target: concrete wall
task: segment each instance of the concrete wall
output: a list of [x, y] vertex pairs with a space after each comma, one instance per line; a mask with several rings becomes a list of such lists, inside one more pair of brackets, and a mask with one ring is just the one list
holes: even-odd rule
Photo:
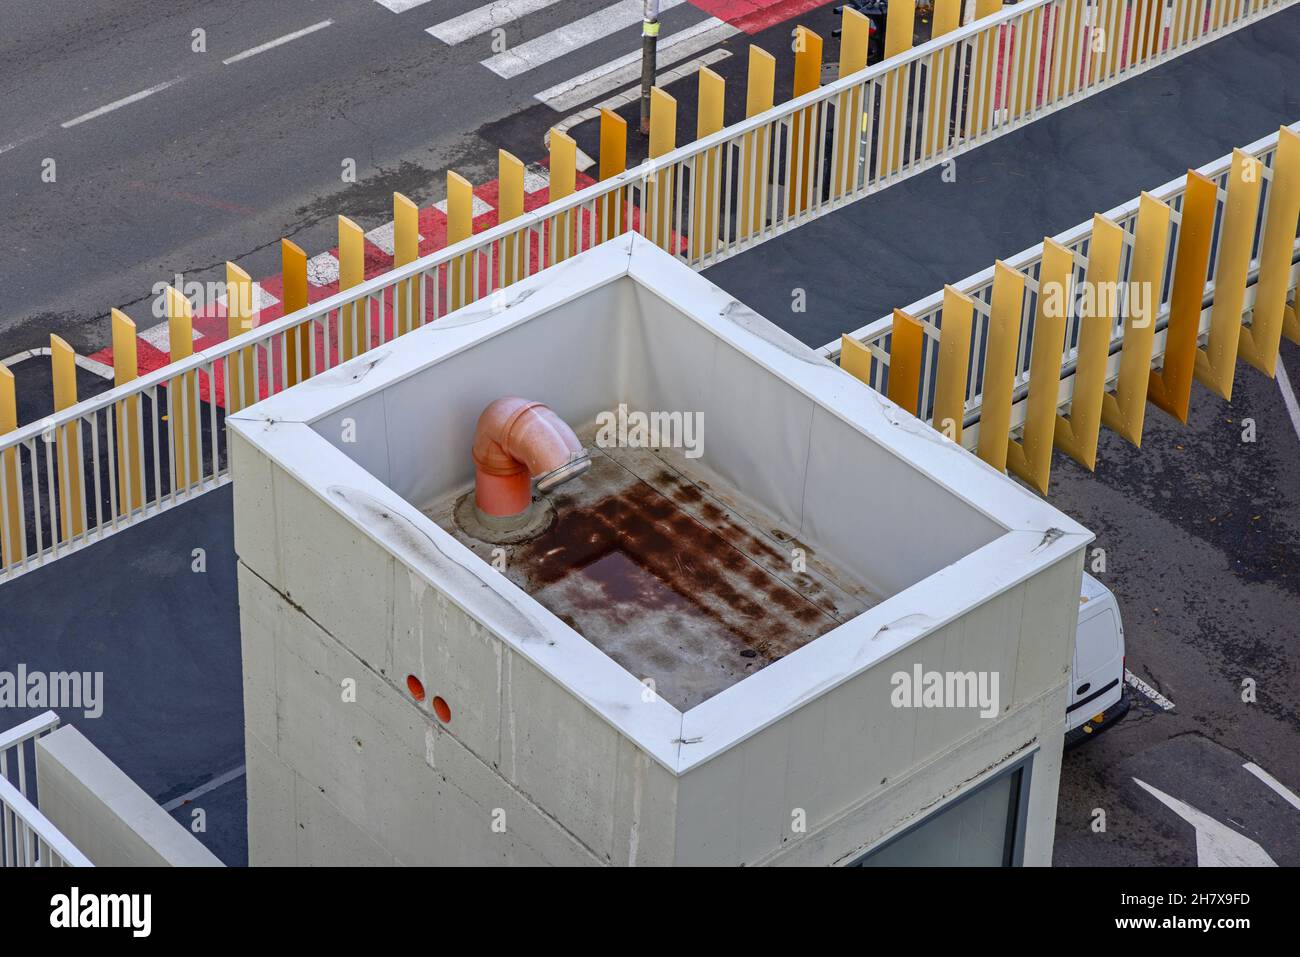
[[37, 784], [41, 811], [96, 867], [161, 866], [222, 866], [219, 860], [154, 801], [74, 727], [66, 725], [36, 741]]
[[[477, 418], [488, 403], [501, 396], [504, 383], [515, 394], [547, 403], [567, 422], [588, 422], [617, 403], [631, 284], [619, 279], [591, 290], [581, 301], [566, 302], [505, 334], [487, 338], [437, 364], [347, 405], [312, 425], [325, 439], [403, 497], [419, 506], [472, 480], [474, 467], [466, 451], [471, 447]], [[352, 421], [354, 441], [342, 442], [344, 420]], [[580, 354], [573, 348], [574, 341], [583, 343]]]
[[[1068, 664], [1074, 637], [1083, 558], [1081, 552], [1007, 591], [824, 694], [683, 776], [678, 801], [677, 863], [687, 864], [749, 863], [818, 865], [848, 862], [869, 847], [919, 821], [943, 801], [993, 775], [1032, 751], [1034, 756], [1024, 862], [1028, 865], [1050, 865], [1068, 689]], [[917, 662], [927, 671], [998, 671], [1001, 714], [983, 719], [975, 709], [897, 709], [890, 704], [892, 674], [910, 671]], [[795, 809], [802, 811], [807, 829], [801, 834], [793, 829]], [[730, 688], [715, 699], [722, 706]]]
[[[587, 864], [670, 863], [672, 858], [675, 779], [587, 706], [348, 523], [314, 494], [232, 433], [245, 700], [250, 864]], [[426, 682], [426, 702], [413, 701], [404, 681], [413, 672]], [[428, 707], [434, 694], [446, 698], [453, 712], [446, 725]], [[345, 695], [345, 682], [354, 683], [355, 696]]]

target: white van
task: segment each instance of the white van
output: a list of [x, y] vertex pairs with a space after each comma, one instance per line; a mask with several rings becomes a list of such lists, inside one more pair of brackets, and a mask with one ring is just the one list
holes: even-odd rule
[[1122, 717], [1129, 710], [1125, 691], [1125, 650], [1123, 628], [1119, 607], [1114, 595], [1096, 579], [1084, 573], [1080, 598], [1076, 643], [1071, 674], [1071, 684], [1066, 724], [1066, 747], [1078, 744]]

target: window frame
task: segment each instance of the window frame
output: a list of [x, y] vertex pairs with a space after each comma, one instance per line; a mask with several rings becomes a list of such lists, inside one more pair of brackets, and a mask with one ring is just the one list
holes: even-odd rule
[[1034, 748], [1011, 763], [973, 784], [920, 819], [861, 853], [844, 866], [863, 867], [870, 858], [883, 851], [922, 827], [934, 821], [938, 816], [953, 810], [965, 801], [1009, 775], [1015, 775], [1016, 779], [1012, 784], [1012, 793], [1007, 810], [1007, 825], [1011, 838], [1004, 846], [1003, 867], [1023, 867], [1029, 798], [1031, 791], [1033, 765], [1038, 749]]

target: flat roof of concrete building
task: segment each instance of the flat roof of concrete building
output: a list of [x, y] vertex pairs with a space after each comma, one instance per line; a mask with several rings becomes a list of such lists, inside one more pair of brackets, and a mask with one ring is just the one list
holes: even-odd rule
[[[280, 470], [555, 680], [666, 767], [681, 774], [1084, 546], [1092, 533], [921, 423], [634, 233], [600, 246], [480, 302], [229, 418], [230, 429]], [[478, 413], [505, 393], [536, 399], [585, 429], [600, 413], [618, 406], [699, 414], [705, 438], [684, 498], [702, 483], [802, 546], [828, 569], [846, 598], [842, 618], [773, 649], [768, 666], [707, 686], [676, 689], [677, 705], [661, 696], [646, 706], [642, 678], [619, 663], [619, 635], [589, 641], [527, 584], [538, 564], [505, 575], [434, 519], [468, 488], [474, 469], [469, 454]], [[606, 486], [586, 490], [597, 502], [649, 483], [616, 479], [621, 446], [601, 468]], [[274, 563], [279, 540], [273, 527], [240, 544], [239, 554]], [[685, 673], [700, 650], [673, 647], [665, 635], [630, 664], [667, 653]], [[672, 572], [656, 572], [653, 558], [624, 547], [621, 556], [676, 594]], [[771, 556], [749, 587], [771, 588], [776, 558]], [[579, 494], [564, 486], [570, 518], [581, 521]], [[729, 639], [717, 630], [704, 646], [716, 656]], [[649, 455], [638, 467], [668, 488]], [[917, 535], [917, 515], [927, 515], [927, 535]], [[855, 613], [846, 600], [856, 592], [863, 607]], [[704, 560], [708, 549], [679, 551]], [[745, 533], [723, 524], [713, 534]]]
[[[593, 424], [577, 431], [593, 462], [589, 473], [548, 495], [549, 521], [544, 530], [513, 547], [501, 573], [633, 675], [655, 677], [655, 692], [683, 713], [858, 615], [880, 599], [790, 526], [751, 501], [728, 480], [693, 466], [693, 460], [677, 449], [600, 447]], [[492, 562], [495, 544], [478, 538], [456, 518], [473, 496], [469, 486], [450, 493], [424, 512], [484, 562]], [[791, 561], [794, 548], [803, 560]]]

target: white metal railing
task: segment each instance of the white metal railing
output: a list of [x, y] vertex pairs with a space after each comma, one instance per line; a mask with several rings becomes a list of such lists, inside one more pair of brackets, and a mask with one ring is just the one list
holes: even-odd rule
[[[983, 390], [984, 359], [988, 342], [995, 266], [951, 285], [974, 302], [962, 444], [973, 449], [978, 439], [978, 423]], [[1023, 424], [1028, 382], [1043, 244], [1039, 244], [1003, 261], [1027, 277], [1022, 301], [1015, 371], [1015, 399], [1011, 420], [1013, 436]], [[920, 323], [924, 332], [918, 418], [932, 420], [945, 292], [941, 290], [902, 309]], [[1186, 176], [1182, 176], [1149, 193], [1172, 208], [1163, 282], [1156, 309], [1153, 366], [1160, 366], [1168, 322]], [[1259, 247], [1264, 234], [1278, 133], [1273, 133], [1242, 149], [1262, 162], [1260, 215], [1252, 243], [1248, 287], [1243, 309], [1248, 316], [1254, 302], [1254, 285], [1259, 269]], [[868, 384], [884, 393], [886, 387], [893, 316], [885, 316], [849, 334], [868, 348], [871, 356]], [[1231, 153], [1201, 167], [1198, 171], [1214, 182], [1219, 195], [1207, 275], [1214, 277], [1231, 160]], [[1140, 197], [1102, 214], [1122, 228], [1124, 245], [1118, 279], [1121, 288], [1128, 284]], [[1077, 363], [1080, 326], [1084, 320], [1078, 310], [1071, 310], [1067, 325], [1061, 375], [1060, 409], [1068, 408], [1072, 395], [1073, 371]], [[1092, 218], [1052, 238], [1073, 253], [1075, 288], [1082, 288], [1092, 230]], [[1108, 368], [1107, 386], [1113, 385], [1118, 375], [1117, 354], [1123, 342], [1124, 315], [1114, 317], [1110, 332], [1112, 362]], [[1198, 332], [1203, 339], [1208, 333], [1215, 286], [1211, 278], [1207, 283]], [[1294, 289], [1300, 276], [1300, 239], [1296, 240], [1290, 286]], [[838, 361], [840, 340], [822, 346], [821, 354]], [[1300, 121], [1289, 128], [1300, 133]]]
[[58, 728], [60, 720], [52, 710], [46, 712], [0, 734], [0, 867], [41, 867], [92, 866], [90, 861], [39, 811], [29, 792], [31, 781], [27, 768], [29, 749], [34, 754], [34, 741]]
[[[920, 172], [1297, 2], [1288, 0], [1027, 0], [585, 189], [48, 417], [0, 437], [0, 583], [229, 482], [222, 409], [230, 407], [230, 382], [250, 360], [261, 372], [260, 397], [272, 394], [414, 326], [435, 320], [463, 304], [486, 298], [488, 310], [508, 301], [507, 286], [615, 233], [633, 228], [692, 266], [702, 269]], [[355, 338], [340, 351], [340, 338], [351, 328]]]

